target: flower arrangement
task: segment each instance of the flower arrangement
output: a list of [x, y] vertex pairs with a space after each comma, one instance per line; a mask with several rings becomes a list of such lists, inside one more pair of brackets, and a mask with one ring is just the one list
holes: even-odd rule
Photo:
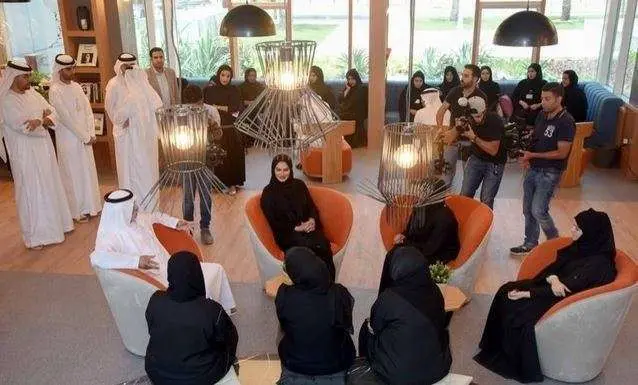
[[48, 95], [50, 84], [50, 79], [44, 74], [38, 71], [33, 71], [30, 78], [30, 83], [33, 88], [39, 93], [48, 101]]
[[447, 284], [452, 276], [452, 270], [445, 264], [439, 261], [429, 266], [429, 270], [431, 278], [433, 279], [435, 283], [440, 284]]

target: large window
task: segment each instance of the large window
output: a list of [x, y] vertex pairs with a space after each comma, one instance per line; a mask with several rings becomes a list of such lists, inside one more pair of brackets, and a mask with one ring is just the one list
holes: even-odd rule
[[178, 43], [178, 50], [182, 77], [191, 78], [209, 78], [215, 74], [219, 66], [230, 63], [228, 38], [219, 36], [219, 26], [227, 10], [223, 5], [224, 1], [220, 0], [199, 1], [185, 0], [176, 0], [176, 27], [175, 32]]
[[[459, 68], [471, 62], [473, 28], [475, 0], [422, 0], [416, 2], [413, 64], [414, 70], [421, 70], [425, 75], [427, 84], [435, 85], [441, 83], [443, 69], [449, 65]], [[410, 21], [409, 0], [395, 0], [390, 2], [389, 17], [388, 45], [392, 50], [388, 63], [388, 79], [407, 80], [409, 46], [409, 29]]]
[[600, 55], [601, 39], [603, 32], [605, 9], [605, 1], [597, 0], [547, 0], [545, 13], [555, 25], [558, 33], [558, 44], [541, 48], [541, 62], [545, 78], [549, 80], [559, 80], [564, 70], [571, 69], [577, 72], [581, 80], [596, 80], [598, 61]]
[[632, 86], [633, 77], [635, 76], [636, 62], [638, 54], [638, 13], [635, 14], [634, 19], [632, 37], [630, 45], [626, 69], [625, 74], [624, 83], [622, 92], [623, 96], [628, 98], [631, 96]]
[[[369, 72], [369, 45], [370, 35], [369, 31], [370, 17], [370, 0], [353, 0], [352, 35], [351, 68], [355, 68], [359, 73], [363, 79], [367, 79]], [[341, 78], [345, 80], [345, 74], [348, 69], [342, 59], [338, 64], [338, 69], [342, 71]]]
[[322, 0], [295, 0], [292, 6], [292, 38], [300, 40], [314, 40], [317, 44], [314, 60], [314, 64], [322, 68], [325, 79], [342, 79], [345, 74], [345, 69], [348, 65], [348, 0], [336, 0], [332, 1]]
[[33, 0], [29, 3], [19, 4], [1, 4], [4, 14], [4, 23], [0, 29], [0, 46], [4, 46], [8, 57], [25, 57], [32, 60], [31, 65], [36, 64], [39, 71], [50, 75], [53, 60], [56, 55], [64, 51], [60, 28], [59, 14], [57, 1], [47, 0]]

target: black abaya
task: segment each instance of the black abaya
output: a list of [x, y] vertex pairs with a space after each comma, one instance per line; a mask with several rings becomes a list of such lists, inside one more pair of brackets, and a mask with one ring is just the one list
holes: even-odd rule
[[[442, 83], [438, 87], [440, 91], [440, 98], [441, 102], [444, 102], [450, 90], [460, 85], [460, 79], [457, 71], [455, 67], [451, 66], [447, 66], [444, 70], [444, 75]], [[449, 73], [451, 73], [453, 77], [452, 81], [448, 82], [445, 76]]]
[[346, 288], [339, 284], [335, 284], [331, 279], [326, 265], [308, 248], [294, 247], [287, 251], [285, 259], [285, 269], [292, 281], [292, 286], [284, 285], [280, 286], [275, 301], [278, 318], [284, 335], [279, 345], [278, 352], [283, 366], [293, 372], [310, 376], [328, 375], [344, 371], [350, 367], [355, 357], [355, 350], [351, 335], [353, 331], [352, 316], [354, 300]]
[[[416, 71], [413, 75], [410, 81], [410, 109], [414, 110], [418, 110], [424, 107], [421, 99], [421, 95], [429, 86], [425, 82], [425, 77], [422, 71]], [[408, 112], [406, 110], [406, 105], [407, 91], [408, 85], [402, 91], [399, 98], [399, 107], [400, 121], [405, 123], [406, 119], [406, 113], [410, 113]], [[414, 87], [414, 79], [418, 77], [422, 79], [423, 82], [420, 88]], [[415, 115], [409, 114], [409, 121], [412, 122], [414, 121]]]
[[205, 298], [205, 284], [200, 264], [196, 256], [189, 252], [179, 252], [170, 257], [167, 270], [169, 286], [167, 291], [156, 291], [151, 298], [146, 310], [146, 318], [150, 337], [145, 358], [145, 368], [149, 377], [155, 385], [208, 385], [216, 383], [226, 375], [236, 360], [236, 350], [238, 342], [238, 336], [235, 326], [220, 304], [211, 299]]
[[[571, 291], [568, 295], [612, 282], [616, 274], [614, 263], [615, 249], [611, 224], [606, 214], [590, 209], [579, 214], [576, 218], [576, 222], [583, 232], [582, 236], [572, 244], [558, 251], [558, 259], [532, 279], [506, 283], [497, 292], [491, 306], [479, 347], [482, 351], [473, 358], [481, 365], [507, 378], [511, 378], [523, 383], [543, 381], [537, 349], [535, 334], [535, 324], [551, 307], [564, 298], [555, 296], [546, 280], [551, 275], [556, 275], [563, 284]], [[513, 290], [528, 291], [532, 297], [516, 300], [509, 300], [508, 293]]]
[[[220, 115], [222, 128], [222, 136], [218, 143], [222, 149], [226, 151], [226, 155], [221, 164], [216, 167], [214, 171], [216, 176], [227, 186], [239, 186], [244, 184], [246, 178], [245, 173], [245, 153], [241, 135], [233, 125], [236, 118], [232, 115], [242, 110], [242, 104], [239, 89], [229, 83], [228, 85], [215, 84], [204, 88], [204, 103], [211, 105], [228, 106], [228, 111], [218, 110]], [[223, 66], [218, 70], [217, 79], [221, 70], [231, 70]]]
[[368, 114], [368, 89], [362, 82], [359, 74], [354, 68], [347, 72], [346, 77], [354, 77], [357, 84], [349, 89], [347, 96], [344, 96], [345, 89], [339, 95], [339, 101], [340, 105], [339, 114], [341, 120], [355, 120], [355, 130], [354, 134], [345, 136], [345, 138], [352, 148], [365, 147], [367, 144], [367, 134], [365, 124]]
[[[278, 245], [284, 252], [295, 246], [306, 247], [310, 249], [326, 263], [333, 281], [336, 273], [330, 243], [323, 233], [319, 214], [308, 189], [304, 182], [293, 177], [293, 167], [289, 157], [276, 156], [273, 161], [271, 169], [271, 181], [263, 190], [260, 203], [261, 208], [267, 219]], [[275, 167], [281, 160], [287, 163], [290, 169], [290, 175], [285, 182], [281, 182], [276, 179], [274, 172]], [[313, 218], [315, 222], [315, 230], [311, 232], [295, 231], [295, 227], [309, 219]]]
[[321, 68], [317, 66], [311, 66], [310, 72], [314, 73], [317, 77], [316, 83], [309, 83], [309, 87], [322, 98], [322, 100], [328, 104], [331, 110], [335, 111], [336, 107], [336, 99], [331, 89], [325, 83], [324, 76], [323, 72]]
[[416, 247], [425, 257], [429, 264], [440, 262], [447, 263], [457, 258], [460, 248], [460, 242], [458, 232], [458, 222], [452, 211], [443, 203], [438, 203], [414, 209], [410, 217], [407, 228], [404, 234], [406, 238], [404, 244]]
[[512, 95], [512, 99], [514, 110], [513, 115], [525, 120], [526, 124], [529, 126], [534, 126], [538, 113], [543, 109], [539, 107], [535, 110], [528, 108], [526, 111], [518, 102], [523, 101], [530, 106], [541, 102], [541, 89], [547, 82], [542, 77], [542, 70], [539, 64], [533, 63], [529, 66], [536, 71], [536, 77], [532, 79], [527, 78], [519, 82]]
[[[433, 384], [448, 375], [452, 361], [443, 296], [430, 277], [425, 260], [414, 247], [401, 247], [388, 252], [387, 262], [383, 268], [389, 271], [390, 279], [380, 285], [380, 294], [372, 307], [370, 321], [362, 326], [359, 337], [359, 353], [366, 357], [368, 363], [379, 383], [410, 385]], [[354, 373], [350, 374], [348, 384], [372, 383], [370, 373], [358, 376]]]
[[563, 105], [572, 116], [577, 123], [586, 121], [588, 105], [586, 96], [583, 90], [578, 85], [578, 75], [572, 70], [568, 70], [564, 72], [570, 77], [570, 85], [564, 88]]

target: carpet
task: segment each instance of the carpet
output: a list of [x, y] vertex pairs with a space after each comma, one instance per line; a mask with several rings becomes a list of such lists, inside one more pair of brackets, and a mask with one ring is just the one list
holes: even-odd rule
[[[14, 272], [0, 272], [0, 384], [31, 385], [47, 384], [82, 385], [114, 385], [144, 376], [143, 359], [128, 353], [123, 346], [97, 280], [94, 276], [79, 276]], [[232, 283], [232, 287], [238, 307], [238, 313], [232, 317], [239, 331], [238, 355], [244, 358], [276, 352], [278, 329], [273, 302], [263, 294], [260, 285], [253, 283]], [[454, 315], [450, 326], [453, 357], [452, 372], [474, 376], [474, 382], [481, 385], [504, 384], [516, 384], [491, 373], [472, 361], [491, 301], [491, 295], [476, 295], [470, 303]], [[589, 384], [602, 385], [612, 384], [617, 385], [636, 383], [630, 379], [638, 377], [638, 366], [629, 364], [638, 361], [638, 310], [638, 306], [632, 306], [603, 373]], [[350, 288], [355, 300], [355, 331], [359, 329], [376, 297], [376, 290]], [[543, 384], [559, 384], [547, 379]]]

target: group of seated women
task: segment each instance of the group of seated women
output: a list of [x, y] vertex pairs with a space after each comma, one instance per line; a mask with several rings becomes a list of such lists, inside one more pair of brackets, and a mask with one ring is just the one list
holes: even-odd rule
[[[424, 101], [421, 96], [429, 88], [439, 88], [441, 101], [444, 101], [449, 92], [454, 88], [460, 85], [460, 79], [457, 71], [453, 66], [449, 66], [444, 69], [443, 82], [437, 86], [427, 85], [424, 74], [420, 71], [415, 71], [409, 83], [400, 94], [398, 104], [401, 121], [406, 121], [406, 111], [410, 114], [409, 121], [414, 121], [417, 111], [425, 107]], [[513, 117], [524, 122], [529, 126], [534, 125], [535, 120], [541, 108], [541, 89], [546, 82], [543, 78], [541, 65], [533, 63], [527, 68], [527, 77], [518, 83], [511, 96], [513, 107]], [[568, 112], [573, 116], [576, 122], [586, 121], [586, 114], [588, 106], [584, 91], [578, 87], [578, 75], [572, 70], [566, 70], [562, 75], [562, 84], [564, 91], [563, 103]], [[492, 69], [488, 66], [483, 66], [478, 84], [479, 88], [487, 97], [488, 110], [498, 110], [500, 96], [502, 95], [500, 85], [493, 80]], [[407, 94], [408, 86], [410, 87], [410, 102], [409, 111], [407, 107]]]
[[[279, 384], [350, 384], [354, 385], [433, 384], [448, 376], [452, 361], [448, 328], [450, 317], [445, 311], [443, 295], [430, 276], [428, 265], [438, 260], [449, 261], [458, 253], [458, 224], [444, 203], [427, 207], [425, 212], [413, 212], [406, 230], [395, 238], [395, 245], [386, 255], [380, 279], [378, 296], [360, 330], [357, 350], [354, 341], [353, 298], [348, 289], [335, 282], [336, 273], [328, 241], [323, 233], [319, 212], [304, 182], [293, 177], [292, 161], [285, 155], [278, 155], [272, 161], [271, 180], [262, 193], [261, 206], [279, 245], [285, 253], [283, 268], [293, 285], [280, 285], [275, 298], [276, 313], [283, 335], [278, 350], [282, 368]], [[573, 243], [558, 251], [558, 259], [532, 279], [506, 283], [496, 293], [485, 326], [476, 362], [504, 377], [523, 382], [543, 381], [534, 334], [534, 325], [547, 310], [566, 296], [612, 282], [616, 274], [614, 259], [616, 251], [610, 218], [604, 213], [590, 209], [577, 214], [572, 232]], [[178, 252], [171, 257], [168, 267], [168, 290], [156, 292], [151, 298], [146, 313], [150, 338], [146, 356], [146, 370], [153, 384], [238, 384], [235, 367], [238, 333], [231, 319], [217, 302], [206, 298], [202, 272], [196, 256], [188, 252]]]

